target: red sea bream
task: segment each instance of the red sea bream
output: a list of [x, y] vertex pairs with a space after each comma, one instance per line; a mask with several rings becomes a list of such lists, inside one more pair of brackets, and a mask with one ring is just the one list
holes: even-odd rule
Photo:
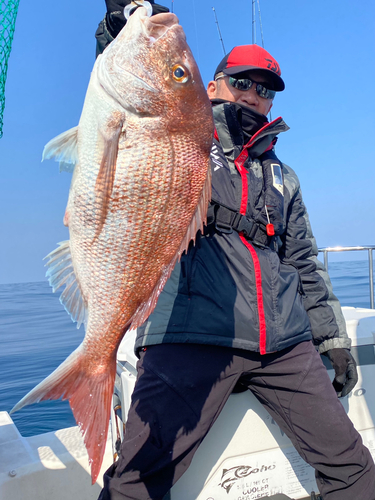
[[161, 14], [148, 18], [145, 8], [139, 8], [131, 17], [124, 29], [97, 60], [94, 66], [79, 125], [49, 142], [45, 148], [44, 158], [57, 158], [61, 169], [74, 170], [64, 222], [69, 228], [70, 240], [62, 243], [47, 257], [48, 277], [54, 291], [64, 286], [60, 299], [75, 322], [85, 325], [86, 334], [82, 344], [49, 376], [20, 401], [12, 411], [45, 399], [68, 399], [76, 420], [81, 429], [91, 464], [92, 481], [96, 481], [102, 461], [107, 434], [116, 367], [116, 351], [126, 331], [143, 323], [155, 307], [156, 301], [176, 262], [205, 222], [211, 187], [209, 161], [213, 130], [212, 110], [197, 67], [175, 14]]

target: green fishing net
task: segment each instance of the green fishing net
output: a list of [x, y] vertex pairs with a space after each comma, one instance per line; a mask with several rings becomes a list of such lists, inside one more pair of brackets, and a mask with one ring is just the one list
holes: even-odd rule
[[7, 73], [9, 55], [10, 55], [13, 38], [17, 13], [19, 4], [19, 0], [0, 0], [0, 139], [3, 134], [3, 116], [5, 104], [5, 85]]

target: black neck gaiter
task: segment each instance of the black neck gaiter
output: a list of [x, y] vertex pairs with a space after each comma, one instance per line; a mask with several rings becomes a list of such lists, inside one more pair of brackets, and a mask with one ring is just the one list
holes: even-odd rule
[[269, 123], [266, 116], [251, 109], [246, 106], [237, 103], [233, 103], [220, 99], [214, 99], [211, 101], [213, 106], [224, 103], [230, 104], [233, 108], [235, 110], [238, 121], [243, 133], [244, 139], [244, 144], [247, 144], [253, 135], [257, 132], [265, 125]]

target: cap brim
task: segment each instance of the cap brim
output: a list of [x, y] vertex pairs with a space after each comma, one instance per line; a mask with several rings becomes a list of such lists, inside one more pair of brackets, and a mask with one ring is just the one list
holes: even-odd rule
[[279, 91], [283, 91], [285, 88], [285, 84], [282, 78], [271, 70], [266, 69], [254, 66], [234, 66], [236, 67], [227, 68], [221, 71], [225, 74], [230, 76], [246, 72], [256, 71], [264, 74], [264, 76], [272, 82], [273, 86], [272, 90]]

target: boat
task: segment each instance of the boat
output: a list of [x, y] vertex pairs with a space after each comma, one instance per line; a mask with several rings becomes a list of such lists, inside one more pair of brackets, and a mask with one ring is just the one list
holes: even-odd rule
[[[290, 441], [250, 391], [237, 394], [232, 394], [214, 425], [196, 453], [188, 470], [174, 486], [164, 500], [319, 500], [319, 496], [313, 469], [299, 456]], [[136, 331], [129, 331], [119, 347], [117, 358], [117, 370], [110, 427], [102, 469], [97, 482], [92, 486], [87, 453], [77, 426], [29, 437], [23, 437], [7, 412], [0, 412], [0, 500], [65, 500], [71, 498], [83, 500], [96, 500], [102, 487], [102, 474], [114, 461], [126, 427], [126, 419], [136, 378], [136, 357], [133, 349]], [[357, 362], [359, 379], [355, 388], [348, 396], [339, 400], [375, 459], [375, 336], [374, 282], [373, 277], [373, 252], [375, 246], [361, 247], [321, 248], [327, 268], [329, 252], [364, 250], [368, 252], [370, 292], [370, 308], [342, 307], [348, 332], [352, 340], [352, 353]], [[323, 360], [332, 379], [334, 374], [327, 357], [322, 356]]]

